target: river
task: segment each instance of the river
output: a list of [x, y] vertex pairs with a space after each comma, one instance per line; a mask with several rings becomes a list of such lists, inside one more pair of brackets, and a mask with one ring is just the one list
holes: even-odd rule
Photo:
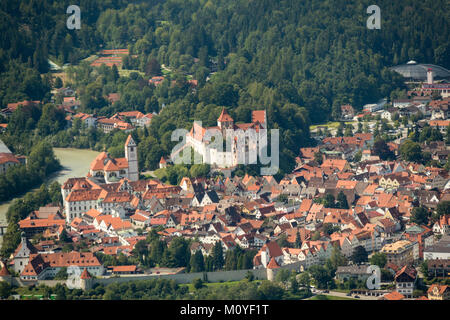
[[[53, 148], [55, 155], [60, 161], [63, 169], [51, 175], [47, 180], [49, 182], [57, 181], [61, 184], [69, 178], [76, 177], [84, 177], [88, 172], [91, 163], [100, 152], [85, 149], [65, 148]], [[13, 200], [6, 202], [0, 204], [0, 225], [6, 225], [6, 213], [10, 205], [14, 199]], [[2, 237], [0, 237], [0, 245], [2, 241]]]

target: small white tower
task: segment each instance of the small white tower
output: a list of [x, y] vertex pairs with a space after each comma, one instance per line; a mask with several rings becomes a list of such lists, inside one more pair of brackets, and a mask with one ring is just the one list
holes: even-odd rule
[[427, 83], [429, 84], [433, 84], [434, 80], [433, 77], [433, 73], [432, 68], [428, 68], [427, 73]]
[[125, 156], [128, 162], [128, 176], [129, 180], [134, 181], [138, 181], [139, 179], [138, 159], [137, 154], [137, 146], [133, 139], [131, 135], [129, 135], [126, 141], [125, 146]]

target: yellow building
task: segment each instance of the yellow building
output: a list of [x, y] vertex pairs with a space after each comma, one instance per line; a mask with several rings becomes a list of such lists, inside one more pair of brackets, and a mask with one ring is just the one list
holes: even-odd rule
[[391, 244], [386, 244], [381, 250], [381, 252], [386, 254], [387, 260], [388, 263], [392, 263], [399, 266], [402, 266], [410, 264], [414, 261], [413, 250], [414, 245], [412, 242], [405, 240], [401, 240]]

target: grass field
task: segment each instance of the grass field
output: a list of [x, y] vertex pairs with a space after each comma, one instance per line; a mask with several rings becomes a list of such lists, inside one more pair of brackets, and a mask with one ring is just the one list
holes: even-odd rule
[[[337, 130], [337, 129], [339, 126], [340, 122], [335, 122], [337, 121], [331, 122], [331, 121], [324, 124], [312, 125], [310, 127], [310, 131], [314, 131], [319, 127], [327, 127], [329, 131], [333, 130]], [[345, 126], [349, 124], [353, 125], [354, 128], [358, 127], [357, 126], [357, 121], [348, 121], [350, 122], [345, 122], [344, 125]]]
[[[203, 283], [205, 287], [206, 286], [211, 287], [216, 288], [214, 287], [233, 286], [238, 284], [243, 281], [232, 281], [222, 282], [206, 283], [208, 282]], [[194, 288], [192, 283], [188, 284], [182, 284], [179, 286], [187, 286], [190, 292], [196, 291], [195, 290], [195, 288]], [[262, 282], [259, 280], [254, 280], [255, 283]]]
[[22, 296], [25, 295], [25, 296], [30, 295], [43, 295], [44, 293], [43, 289], [39, 287], [36, 287], [32, 288], [25, 286], [27, 287], [18, 287], [13, 290], [18, 294]]
[[120, 68], [119, 69], [119, 75], [122, 77], [129, 77], [129, 74], [133, 72], [135, 72], [139, 74], [143, 77], [145, 76], [145, 73], [138, 70], [128, 70]]
[[313, 130], [320, 126], [321, 127], [328, 127], [328, 129], [334, 129], [338, 128], [340, 122], [328, 122], [328, 123], [316, 125], [312, 125], [310, 126], [310, 130]]
[[99, 56], [95, 54], [92, 55], [86, 58], [81, 60], [82, 61], [92, 62], [98, 58], [99, 58]]

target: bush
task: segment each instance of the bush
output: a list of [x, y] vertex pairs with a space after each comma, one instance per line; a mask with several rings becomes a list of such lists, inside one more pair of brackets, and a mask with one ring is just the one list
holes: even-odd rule
[[204, 288], [203, 280], [199, 278], [196, 279], [192, 281], [194, 282], [192, 282], [195, 289], [197, 290], [202, 288], [203, 286]]

